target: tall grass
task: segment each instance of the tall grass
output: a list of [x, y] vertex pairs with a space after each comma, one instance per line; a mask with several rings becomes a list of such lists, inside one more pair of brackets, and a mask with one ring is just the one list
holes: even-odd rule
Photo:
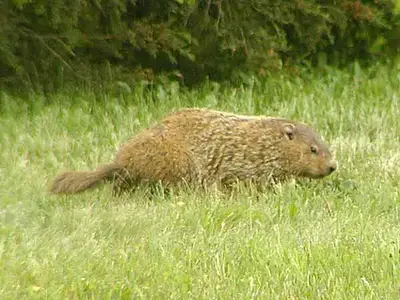
[[[23, 99], [2, 92], [0, 100], [0, 299], [250, 299], [254, 298], [271, 299], [398, 299], [400, 295], [400, 184], [400, 69], [378, 66], [369, 70], [342, 71], [330, 70], [325, 74], [309, 74], [294, 78], [279, 76], [260, 81], [250, 81], [243, 87], [224, 87], [211, 83], [192, 91], [186, 91], [173, 84], [146, 89], [139, 86], [130, 93], [111, 94], [99, 96], [89, 91], [59, 94], [46, 98], [37, 94]], [[112, 197], [110, 186], [106, 185], [79, 195], [56, 197], [47, 195], [46, 191], [49, 181], [62, 169], [90, 169], [113, 158], [116, 149], [134, 133], [160, 118], [169, 111], [188, 106], [208, 107], [240, 113], [275, 115], [304, 121], [312, 125], [334, 146], [339, 164], [339, 170], [327, 178], [298, 185], [287, 183], [261, 194], [251, 189], [239, 189], [229, 196], [220, 192], [185, 191], [166, 197], [161, 193], [150, 198], [143, 188], [131, 195], [118, 198]]]

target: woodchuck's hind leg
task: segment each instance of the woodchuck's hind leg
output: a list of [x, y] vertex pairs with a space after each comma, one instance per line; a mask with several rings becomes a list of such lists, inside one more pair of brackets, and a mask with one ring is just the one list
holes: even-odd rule
[[175, 137], [168, 137], [156, 136], [154, 137], [134, 140], [124, 148], [120, 152], [117, 158], [121, 165], [125, 166], [137, 181], [140, 184], [144, 183], [161, 184], [165, 187], [178, 185], [184, 181], [192, 182], [198, 172], [195, 160], [191, 152], [185, 146], [183, 142], [177, 141]]
[[113, 196], [120, 196], [124, 193], [129, 193], [134, 191], [137, 187], [137, 182], [132, 177], [126, 169], [122, 169], [119, 173], [115, 174], [113, 179], [112, 182], [112, 192]]

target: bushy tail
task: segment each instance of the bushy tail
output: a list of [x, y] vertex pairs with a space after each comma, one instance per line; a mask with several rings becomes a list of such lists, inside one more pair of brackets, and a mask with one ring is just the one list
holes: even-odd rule
[[102, 165], [93, 171], [70, 171], [64, 172], [58, 175], [53, 181], [49, 189], [50, 193], [55, 194], [72, 194], [81, 192], [85, 190], [93, 187], [101, 182], [101, 181], [111, 179], [120, 171], [120, 166], [114, 163]]

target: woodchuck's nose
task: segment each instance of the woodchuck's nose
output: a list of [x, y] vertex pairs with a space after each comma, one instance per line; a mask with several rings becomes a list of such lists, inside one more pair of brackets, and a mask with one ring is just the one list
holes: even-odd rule
[[329, 167], [329, 173], [330, 173], [334, 172], [337, 168], [337, 163], [335, 162], [331, 162], [331, 165]]

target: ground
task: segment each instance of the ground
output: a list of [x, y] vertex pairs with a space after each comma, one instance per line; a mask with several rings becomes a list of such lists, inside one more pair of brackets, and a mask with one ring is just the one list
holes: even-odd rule
[[[249, 299], [253, 298], [276, 299], [323, 298], [399, 299], [400, 295], [400, 221], [399, 208], [400, 150], [400, 68], [378, 66], [370, 70], [346, 71], [329, 70], [325, 73], [293, 78], [276, 76], [265, 80], [249, 82], [242, 87], [223, 88], [215, 84], [209, 84], [192, 91], [181, 90], [175, 85], [154, 87], [150, 90], [140, 86], [127, 93], [123, 92], [99, 96], [89, 91], [62, 93], [48, 97], [35, 94], [23, 99], [1, 92], [0, 98], [0, 299], [112, 299]], [[307, 122], [317, 129], [335, 149], [340, 168], [334, 174], [321, 180], [280, 185], [260, 193], [254, 189], [239, 187], [230, 195], [219, 192], [181, 191], [167, 196], [160, 190], [151, 198], [144, 188], [121, 198], [114, 198], [108, 185], [74, 196], [49, 196], [46, 191], [50, 180], [60, 171], [66, 169], [89, 169], [112, 159], [118, 146], [138, 130], [155, 121], [170, 110], [191, 106], [207, 107], [241, 113], [281, 116]]]

